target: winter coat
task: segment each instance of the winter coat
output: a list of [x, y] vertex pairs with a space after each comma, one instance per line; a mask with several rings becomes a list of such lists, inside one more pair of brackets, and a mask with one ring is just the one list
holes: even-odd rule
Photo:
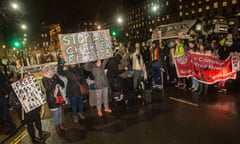
[[87, 71], [91, 71], [94, 77], [95, 84], [95, 88], [98, 89], [100, 89], [105, 88], [109, 86], [108, 84], [108, 80], [107, 78], [104, 70], [108, 60], [104, 60], [100, 67], [97, 67], [95, 64], [91, 63], [86, 64], [84, 67]]
[[68, 80], [66, 93], [68, 97], [75, 96], [80, 96], [82, 95], [80, 89], [79, 84], [83, 84], [84, 83], [85, 85], [85, 78], [83, 68], [80, 68], [76, 66], [77, 67], [71, 68], [69, 66], [69, 69], [65, 71], [62, 70], [62, 71], [58, 73], [66, 77], [67, 77]]
[[122, 57], [122, 56], [118, 54], [116, 55], [110, 60], [108, 65], [107, 68], [108, 69], [107, 73], [107, 77], [109, 81], [109, 85], [110, 84], [112, 83], [114, 79], [118, 79], [120, 74], [121, 74], [126, 71], [123, 69], [119, 69], [119, 65], [121, 61]]
[[56, 104], [55, 96], [54, 92], [57, 84], [58, 84], [63, 87], [64, 87], [64, 82], [60, 79], [58, 75], [55, 74], [52, 78], [48, 77], [43, 77], [42, 82], [44, 87], [46, 91], [46, 97], [47, 103], [49, 108], [52, 109], [57, 108], [59, 105]]
[[5, 76], [1, 71], [0, 74], [0, 82], [1, 80], [0, 85], [0, 98], [2, 99], [6, 97], [4, 96], [10, 93], [10, 89], [9, 82], [7, 76]]

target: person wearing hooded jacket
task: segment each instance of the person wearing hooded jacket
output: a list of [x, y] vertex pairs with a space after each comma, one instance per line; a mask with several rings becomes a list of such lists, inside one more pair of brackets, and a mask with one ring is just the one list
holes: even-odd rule
[[91, 71], [94, 77], [95, 85], [96, 89], [97, 107], [97, 112], [99, 117], [102, 117], [103, 113], [102, 112], [102, 103], [104, 104], [105, 112], [110, 113], [113, 111], [109, 108], [108, 99], [108, 88], [109, 86], [107, 78], [105, 74], [105, 65], [106, 65], [108, 60], [106, 58], [102, 63], [101, 60], [97, 60], [93, 65], [93, 63], [89, 63], [84, 66], [84, 67], [87, 71]]
[[55, 70], [51, 67], [47, 65], [45, 65], [42, 69], [43, 77], [42, 82], [44, 87], [46, 91], [46, 98], [48, 106], [53, 113], [54, 120], [56, 131], [59, 133], [63, 132], [67, 130], [62, 124], [62, 105], [56, 104], [56, 102], [55, 98], [59, 92], [61, 94], [65, 100], [66, 103], [66, 94], [62, 91], [61, 93], [60, 90], [62, 90], [64, 86], [64, 82], [60, 79], [58, 75], [55, 74]]
[[121, 74], [127, 70], [129, 69], [126, 67], [123, 69], [119, 69], [119, 64], [121, 63], [122, 57], [120, 54], [118, 54], [114, 56], [109, 62], [107, 67], [108, 71], [107, 72], [107, 76], [110, 86], [113, 86], [114, 79], [116, 79], [120, 80], [121, 78], [120, 79], [120, 74]]

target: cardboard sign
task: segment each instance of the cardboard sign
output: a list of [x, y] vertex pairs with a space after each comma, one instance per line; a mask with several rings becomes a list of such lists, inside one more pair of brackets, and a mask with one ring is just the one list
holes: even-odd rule
[[236, 79], [236, 70], [233, 66], [237, 67], [238, 65], [239, 57], [235, 55], [226, 59], [227, 60], [220, 60], [213, 56], [209, 55], [194, 53], [186, 53], [188, 54], [176, 57], [175, 58], [175, 64], [178, 76], [179, 77], [189, 77], [191, 76], [201, 82], [207, 84], [213, 84], [219, 81], [224, 81], [228, 79]]
[[39, 107], [46, 102], [45, 101], [45, 100], [40, 87], [37, 83], [35, 78], [33, 76], [29, 76], [21, 80], [20, 80], [11, 84], [12, 87], [20, 102], [25, 112], [27, 113]]
[[59, 34], [58, 36], [63, 57], [66, 63], [65, 64], [67, 65], [80, 63], [84, 63], [97, 60], [98, 59], [105, 59], [113, 56], [111, 40], [109, 30], [101, 30], [97, 31], [83, 32], [77, 33], [63, 34]]

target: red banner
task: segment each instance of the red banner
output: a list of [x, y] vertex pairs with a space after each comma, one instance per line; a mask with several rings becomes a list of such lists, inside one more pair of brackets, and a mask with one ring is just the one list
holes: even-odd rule
[[215, 83], [219, 81], [223, 81], [229, 79], [236, 79], [236, 68], [238, 65], [239, 60], [239, 56], [235, 55], [231, 57], [229, 57], [225, 60], [220, 60], [217, 58], [213, 56], [204, 54], [194, 53], [187, 53], [186, 55], [175, 57], [175, 63], [177, 71], [178, 77], [189, 77], [191, 76], [196, 79], [202, 82], [202, 83], [211, 84]]

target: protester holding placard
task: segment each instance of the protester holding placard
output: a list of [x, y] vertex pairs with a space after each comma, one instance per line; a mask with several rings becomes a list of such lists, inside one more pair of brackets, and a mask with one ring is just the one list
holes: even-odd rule
[[60, 70], [57, 72], [61, 75], [66, 76], [68, 80], [67, 89], [67, 96], [68, 96], [70, 101], [71, 107], [73, 114], [73, 121], [76, 123], [80, 122], [79, 121], [78, 117], [81, 119], [85, 119], [85, 117], [83, 114], [83, 95], [80, 89], [79, 83], [80, 84], [86, 83], [86, 82], [84, 74], [83, 68], [76, 66], [78, 65], [73, 64], [68, 66], [68, 70], [65, 71], [61, 69], [57, 69]]
[[113, 111], [109, 108], [108, 99], [108, 89], [109, 85], [108, 84], [108, 80], [104, 71], [108, 60], [105, 59], [102, 63], [101, 60], [97, 60], [94, 64], [90, 63], [89, 62], [86, 66], [85, 64], [85, 68], [87, 71], [91, 71], [94, 77], [95, 81], [96, 92], [97, 100], [97, 113], [100, 118], [103, 115], [102, 110], [102, 102], [104, 105], [104, 111], [108, 113], [110, 113]]
[[[54, 120], [56, 131], [59, 133], [63, 132], [67, 130], [62, 124], [62, 105], [65, 104], [66, 100], [66, 95], [63, 89], [64, 85], [64, 82], [60, 79], [58, 75], [55, 74], [55, 69], [47, 65], [45, 65], [42, 69], [43, 77], [42, 81], [45, 89], [46, 90], [47, 102], [48, 106], [53, 113]], [[58, 103], [57, 100], [58, 97], [62, 97], [63, 101], [64, 99], [63, 103]]]

